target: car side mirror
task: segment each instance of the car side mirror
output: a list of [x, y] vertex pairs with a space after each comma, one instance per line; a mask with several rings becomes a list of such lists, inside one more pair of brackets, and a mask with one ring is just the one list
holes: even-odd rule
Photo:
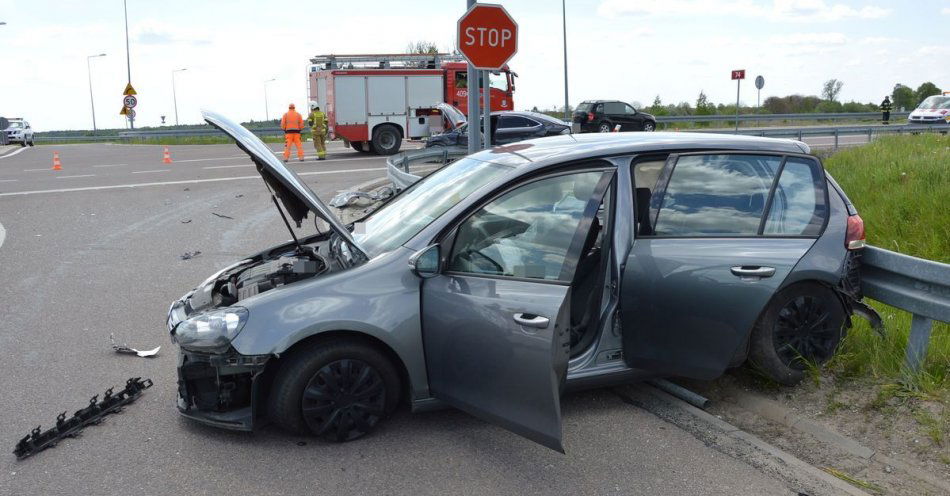
[[408, 261], [409, 269], [416, 275], [421, 278], [430, 278], [439, 274], [440, 256], [440, 249], [439, 245], [431, 245], [426, 248], [413, 254]]

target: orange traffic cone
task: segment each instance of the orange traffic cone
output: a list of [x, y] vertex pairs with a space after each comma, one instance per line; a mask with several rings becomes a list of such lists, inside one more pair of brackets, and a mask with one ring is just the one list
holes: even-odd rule
[[164, 147], [163, 159], [163, 163], [168, 164], [173, 163], [172, 159], [171, 158], [169, 150], [167, 146]]
[[62, 170], [62, 165], [59, 156], [58, 152], [54, 151], [53, 154], [53, 163], [52, 170], [53, 170], [57, 171]]

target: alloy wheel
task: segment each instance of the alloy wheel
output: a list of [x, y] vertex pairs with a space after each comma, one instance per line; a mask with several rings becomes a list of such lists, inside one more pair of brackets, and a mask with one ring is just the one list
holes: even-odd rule
[[364, 361], [355, 359], [342, 359], [327, 364], [314, 374], [304, 389], [301, 404], [303, 417], [307, 425], [313, 433], [324, 438], [341, 442], [358, 438], [370, 431], [385, 414], [386, 391], [382, 378], [377, 370]]
[[602, 123], [599, 128], [599, 132], [603, 133], [607, 133], [611, 131], [611, 126], [607, 123]]
[[773, 329], [773, 341], [777, 355], [788, 366], [801, 370], [805, 368], [806, 362], [822, 363], [830, 359], [834, 352], [841, 331], [840, 323], [837, 324], [828, 302], [811, 296], [803, 295], [790, 300], [779, 312], [777, 321]]

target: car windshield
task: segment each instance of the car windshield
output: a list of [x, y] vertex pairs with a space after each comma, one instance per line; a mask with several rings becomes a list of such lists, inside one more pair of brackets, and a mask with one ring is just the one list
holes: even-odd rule
[[23, 122], [13, 121], [9, 123], [9, 128], [22, 128], [23, 126]]
[[950, 96], [938, 96], [934, 95], [936, 96], [931, 96], [922, 101], [917, 108], [920, 109], [927, 109], [946, 108], [946, 104], [950, 103]]
[[437, 218], [482, 186], [510, 170], [510, 167], [466, 157], [451, 164], [434, 173], [425, 180], [415, 184], [385, 206], [368, 217], [355, 229], [354, 237], [370, 258], [388, 252], [403, 244]]

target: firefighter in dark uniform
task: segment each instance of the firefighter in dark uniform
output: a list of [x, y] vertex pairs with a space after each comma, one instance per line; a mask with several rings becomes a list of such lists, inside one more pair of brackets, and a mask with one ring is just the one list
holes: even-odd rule
[[889, 124], [890, 113], [892, 109], [892, 105], [889, 96], [885, 96], [885, 97], [880, 106], [880, 109], [882, 113], [882, 121], [885, 125]]

